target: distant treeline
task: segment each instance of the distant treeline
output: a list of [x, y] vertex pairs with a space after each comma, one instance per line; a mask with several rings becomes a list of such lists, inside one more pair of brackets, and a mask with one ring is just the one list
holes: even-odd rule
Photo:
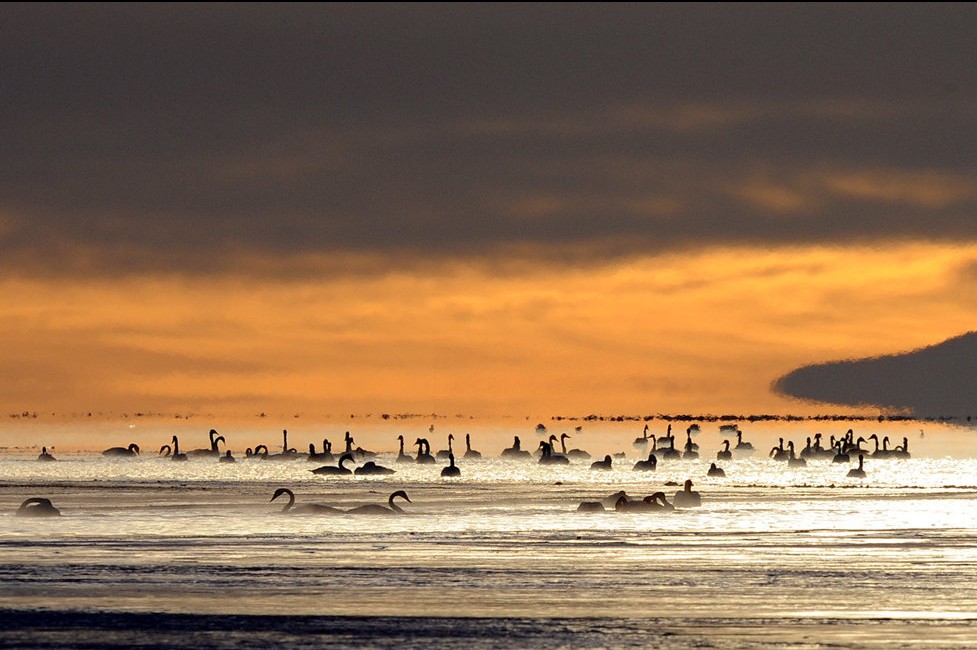
[[[805, 415], [783, 414], [674, 414], [658, 413], [651, 415], [613, 415], [591, 414], [582, 416], [564, 415], [552, 415], [549, 419], [553, 421], [614, 422], [648, 422], [656, 420], [667, 422], [801, 422], [805, 421], [860, 422], [872, 421], [883, 422], [911, 421], [930, 422], [953, 422], [962, 421], [971, 422], [975, 416], [963, 415], [918, 416], [903, 414], [881, 414], [877, 415], [853, 414], [827, 414]], [[357, 419], [378, 417], [384, 420], [408, 420], [417, 419], [432, 420], [454, 418], [468, 420], [523, 417], [527, 420], [535, 419], [539, 416], [477, 416], [460, 414], [450, 415], [434, 413], [382, 413], [378, 415], [368, 413], [364, 414], [335, 415], [331, 414], [305, 416], [314, 420], [318, 418], [332, 419], [341, 418]], [[211, 420], [222, 417], [211, 413], [202, 414], [182, 413], [171, 414], [138, 411], [117, 413], [113, 412], [50, 413], [43, 416], [53, 418], [130, 418], [177, 419], [205, 418]], [[35, 410], [7, 414], [10, 419], [37, 419], [41, 417]], [[279, 418], [286, 417], [296, 419], [303, 417], [301, 413], [273, 416]], [[248, 417], [264, 418], [271, 417], [263, 411]]]

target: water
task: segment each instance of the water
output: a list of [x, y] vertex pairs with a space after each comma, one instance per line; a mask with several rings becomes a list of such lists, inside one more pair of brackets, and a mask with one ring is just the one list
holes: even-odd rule
[[[459, 460], [461, 479], [441, 479], [439, 465], [400, 464], [389, 451], [376, 460], [398, 472], [386, 477], [325, 477], [308, 471], [320, 463], [243, 460], [229, 466], [208, 458], [177, 463], [148, 454], [136, 459], [107, 459], [89, 451], [57, 452], [58, 463], [38, 463], [32, 450], [0, 454], [0, 647], [387, 647], [410, 648], [609, 647], [907, 647], [977, 647], [977, 461], [964, 454], [973, 432], [930, 431], [910, 460], [866, 460], [867, 479], [846, 478], [848, 466], [821, 460], [796, 469], [758, 454], [722, 463], [728, 478], [705, 476], [723, 437], [716, 430], [700, 433], [701, 459], [664, 462], [651, 474], [630, 470], [645, 455], [630, 446], [633, 431], [623, 428], [600, 440], [629, 452], [610, 472], [591, 472], [588, 460], [561, 467], [497, 459]], [[703, 507], [667, 513], [576, 512], [579, 502], [602, 499], [619, 490], [640, 497], [663, 489], [671, 497], [687, 477], [703, 497]], [[320, 503], [345, 509], [365, 503], [385, 503], [389, 494], [402, 488], [411, 496], [401, 516], [285, 515], [271, 496], [279, 486], [293, 489], [297, 504]], [[31, 496], [49, 496], [64, 516], [37, 520], [11, 516], [20, 501]], [[785, 433], [800, 443], [814, 428], [799, 424]], [[760, 450], [784, 430], [768, 430], [754, 438]], [[578, 435], [576, 440], [597, 448], [599, 439]]]

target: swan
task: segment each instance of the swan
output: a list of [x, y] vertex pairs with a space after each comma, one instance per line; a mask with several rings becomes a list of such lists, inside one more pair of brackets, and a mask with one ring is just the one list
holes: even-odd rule
[[220, 457], [218, 460], [219, 463], [233, 463], [237, 461], [233, 456], [231, 450], [226, 450], [225, 455]]
[[397, 438], [399, 442], [399, 450], [397, 458], [397, 462], [415, 462], [415, 460], [412, 456], [405, 454], [405, 443], [403, 435], [398, 435]]
[[870, 439], [875, 439], [875, 448], [872, 454], [872, 458], [889, 458], [893, 456], [893, 450], [888, 449], [889, 437], [885, 436], [882, 440], [881, 448], [877, 434], [871, 434]]
[[674, 505], [668, 502], [664, 492], [657, 492], [644, 498], [643, 500], [659, 506], [652, 509], [661, 510], [674, 511], [675, 509]]
[[742, 441], [742, 431], [737, 430], [736, 436], [737, 438], [737, 443], [734, 449], [735, 453], [746, 456], [752, 455], [755, 451], [753, 445], [749, 442]]
[[666, 436], [669, 446], [658, 449], [663, 459], [669, 460], [681, 458], [681, 454], [674, 446], [674, 436]]
[[176, 461], [187, 461], [188, 457], [186, 453], [179, 452], [179, 446], [178, 439], [175, 434], [172, 438], [173, 449], [172, 453], [171, 460]]
[[699, 451], [699, 445], [692, 440], [693, 433], [697, 433], [699, 429], [698, 425], [692, 425], [687, 428], [687, 441], [685, 445], [685, 449], [693, 451]]
[[470, 434], [466, 434], [465, 438], [466, 442], [466, 451], [464, 455], [465, 458], [481, 458], [482, 454], [478, 451], [472, 449], [470, 439]]
[[539, 459], [539, 464], [560, 464], [565, 465], [569, 464], [569, 459], [565, 456], [552, 453], [552, 444], [542, 441], [539, 444], [542, 454]]
[[47, 462], [57, 460], [54, 456], [49, 453], [46, 447], [42, 447], [42, 451], [37, 458], [38, 461]]
[[614, 507], [617, 512], [648, 512], [664, 510], [674, 510], [673, 506], [667, 502], [664, 493], [658, 492], [637, 501], [629, 500], [627, 496], [622, 495], [617, 500]]
[[373, 458], [377, 456], [375, 452], [366, 450], [360, 447], [352, 448], [354, 440], [349, 431], [345, 431], [346, 453], [354, 454], [355, 457], [364, 458]]
[[171, 456], [172, 452], [172, 446], [164, 444], [160, 447], [159, 454], [160, 456], [167, 457]]
[[408, 502], [411, 502], [406, 492], [401, 489], [391, 494], [388, 500], [388, 507], [374, 504], [361, 505], [348, 510], [346, 514], [381, 514], [385, 515], [396, 514], [403, 514], [404, 510], [394, 503], [394, 499], [398, 497], [402, 498]]
[[650, 452], [647, 460], [640, 460], [636, 462], [633, 468], [633, 471], [652, 471], [656, 470], [657, 464], [657, 459], [654, 453]]
[[344, 467], [344, 462], [355, 462], [351, 453], [344, 453], [340, 457], [336, 466], [325, 465], [309, 471], [315, 474], [322, 475], [352, 475], [352, 470]]
[[314, 443], [309, 443], [309, 453], [307, 457], [307, 461], [324, 462], [330, 462], [336, 459], [329, 449], [329, 443], [327, 439], [323, 439], [323, 452], [316, 452]]
[[214, 429], [209, 430], [210, 447], [208, 448], [195, 449], [186, 452], [189, 457], [202, 457], [211, 456], [216, 457], [220, 456], [219, 442], [226, 442], [223, 436], [218, 435], [218, 432]]
[[500, 457], [505, 458], [530, 458], [531, 456], [529, 451], [521, 449], [520, 437], [514, 435], [514, 441], [513, 446], [505, 449], [501, 452]]
[[788, 457], [788, 453], [784, 446], [784, 440], [781, 436], [779, 439], [779, 444], [771, 449], [769, 456], [772, 459], [776, 461], [785, 461]]
[[445, 467], [441, 470], [441, 477], [457, 477], [461, 475], [460, 469], [455, 465], [455, 458], [452, 452], [449, 456], [449, 466]]
[[565, 456], [569, 459], [576, 459], [585, 460], [591, 458], [591, 454], [581, 449], [572, 449], [567, 452], [565, 440], [570, 438], [569, 434], [563, 433], [560, 438], [562, 453]]
[[908, 438], [904, 436], [903, 441], [903, 445], [895, 447], [892, 451], [892, 456], [898, 458], [903, 458], [907, 459], [912, 456], [908, 450]]
[[445, 450], [439, 450], [435, 455], [436, 460], [447, 460], [449, 456], [453, 455], [453, 434], [449, 434], [447, 439], [448, 441], [448, 448]]
[[139, 455], [140, 449], [136, 443], [132, 443], [126, 447], [114, 447], [103, 450], [102, 455], [108, 457], [131, 457]]
[[263, 460], [268, 457], [269, 453], [267, 446], [263, 444], [258, 444], [250, 454], [246, 454], [248, 458], [259, 458]]
[[418, 438], [414, 444], [418, 447], [418, 451], [416, 461], [419, 464], [433, 464], [437, 461], [434, 456], [430, 454], [430, 445], [427, 439], [423, 438]]
[[690, 480], [685, 480], [684, 489], [676, 492], [672, 502], [676, 508], [683, 507], [697, 507], [701, 505], [701, 497], [698, 492], [692, 490], [693, 482]]
[[16, 516], [38, 517], [55, 516], [60, 516], [61, 512], [58, 508], [54, 507], [49, 499], [41, 497], [34, 497], [24, 500], [15, 512]]
[[728, 460], [732, 460], [732, 453], [730, 450], [730, 440], [724, 440], [723, 443], [724, 448], [717, 452], [716, 459], [721, 461]]
[[634, 447], [640, 448], [644, 447], [648, 444], [649, 434], [649, 426], [645, 423], [642, 437], [635, 439], [632, 443]]
[[650, 504], [644, 501], [631, 501], [627, 496], [623, 495], [616, 500], [614, 507], [615, 511], [620, 512], [629, 512], [650, 511], [652, 508]]
[[857, 468], [850, 469], [846, 477], [859, 478], [866, 478], [866, 473], [863, 468], [864, 455], [860, 453], [858, 457], [859, 463]]
[[726, 477], [726, 474], [722, 467], [718, 467], [715, 463], [711, 463], [710, 467], [707, 472], [707, 476], [714, 477]]
[[608, 471], [612, 469], [612, 459], [610, 455], [606, 455], [602, 461], [597, 461], [593, 462], [590, 466], [591, 470], [597, 470]]
[[833, 457], [833, 463], [844, 463], [846, 464], [851, 462], [850, 456], [847, 452], [843, 451], [843, 441], [839, 440], [836, 444], [836, 453]]
[[683, 459], [692, 460], [699, 458], [698, 445], [692, 441], [690, 429], [687, 433], [687, 441], [684, 447]]
[[367, 461], [363, 466], [359, 467], [354, 470], [354, 475], [390, 475], [395, 473], [395, 470], [379, 465], [374, 461]]
[[288, 501], [281, 510], [281, 514], [344, 514], [341, 509], [329, 506], [318, 504], [304, 504], [294, 507], [295, 499], [294, 493], [289, 488], [278, 488], [271, 499], [271, 502], [275, 501], [281, 495], [287, 495]]
[[[283, 450], [281, 453], [273, 454], [267, 454], [267, 447], [265, 447], [265, 453], [261, 456], [262, 460], [277, 461], [293, 460], [299, 457], [300, 455], [295, 448], [289, 448], [287, 440], [287, 430], [283, 430]], [[261, 448], [263, 445], [259, 445]]]

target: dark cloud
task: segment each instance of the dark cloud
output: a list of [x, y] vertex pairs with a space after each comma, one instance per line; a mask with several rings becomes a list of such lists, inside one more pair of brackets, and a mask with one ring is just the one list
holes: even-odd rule
[[977, 333], [971, 332], [935, 345], [902, 354], [817, 364], [797, 369], [778, 379], [773, 386], [775, 391], [785, 396], [840, 405], [859, 406], [873, 406], [907, 412], [918, 417], [931, 418], [972, 416], [974, 411], [975, 378], [977, 374]]
[[977, 145], [975, 5], [370, 5], [5, 5], [0, 33], [0, 230], [5, 266], [33, 270], [98, 272], [239, 268], [251, 259], [279, 260], [284, 270], [292, 256], [358, 254], [396, 259], [480, 258], [508, 250], [557, 259], [572, 251], [574, 261], [709, 245], [863, 241], [892, 238], [970, 241], [977, 237], [977, 171], [972, 158]]

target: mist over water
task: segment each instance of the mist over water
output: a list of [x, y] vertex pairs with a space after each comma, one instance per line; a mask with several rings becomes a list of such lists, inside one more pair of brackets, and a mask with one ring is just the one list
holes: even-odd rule
[[[447, 460], [431, 465], [396, 462], [397, 430], [410, 442], [426, 436], [435, 450], [446, 448], [449, 423], [391, 423], [383, 432], [351, 429], [357, 444], [380, 453], [374, 461], [397, 471], [391, 476], [320, 476], [309, 471], [325, 462], [246, 460], [230, 434], [236, 464], [198, 457], [181, 464], [155, 454], [163, 429], [131, 436], [144, 450], [139, 458], [105, 458], [96, 450], [57, 451], [58, 462], [38, 463], [36, 450], [8, 450], [0, 456], [0, 611], [1, 647], [76, 647], [87, 634], [106, 647], [178, 647], [192, 637], [201, 648], [252, 645], [447, 647], [690, 647], [811, 647], [812, 641], [862, 647], [964, 647], [977, 637], [977, 507], [977, 461], [969, 451], [977, 440], [968, 429], [928, 423], [851, 423], [859, 436], [888, 436], [893, 446], [908, 438], [911, 459], [865, 459], [866, 479], [847, 478], [851, 465], [816, 459], [796, 468], [767, 457], [781, 436], [803, 449], [807, 435], [844, 435], [848, 423], [739, 423], [744, 438], [756, 447], [753, 456], [715, 461], [725, 436], [715, 423], [702, 423], [697, 460], [660, 460], [654, 473], [631, 470], [647, 453], [633, 445], [644, 423], [604, 423], [567, 426], [568, 446], [589, 450], [594, 458], [557, 466], [498, 458], [517, 434], [526, 450], [565, 430], [547, 421], [547, 431], [472, 423], [472, 445], [484, 458], [464, 459], [464, 428], [452, 429], [460, 478], [440, 478]], [[650, 513], [577, 512], [580, 502], [605, 499], [621, 489], [636, 499], [663, 490], [671, 501], [687, 478], [702, 495], [702, 507]], [[269, 500], [281, 486], [293, 490], [296, 505], [318, 503], [346, 510], [362, 504], [385, 504], [392, 491], [405, 490], [411, 499], [400, 516], [281, 514], [285, 499]], [[31, 496], [49, 497], [63, 516], [39, 519], [12, 516], [20, 502]], [[609, 472], [590, 470], [603, 453], [620, 453]], [[289, 443], [301, 449], [320, 440], [289, 430]], [[180, 447], [206, 447], [206, 433], [198, 431]], [[726, 468], [725, 479], [706, 476], [711, 461]], [[684, 424], [672, 426], [678, 448], [686, 439]], [[649, 431], [662, 436], [667, 425], [652, 421]], [[331, 430], [335, 453], [343, 439]]]

